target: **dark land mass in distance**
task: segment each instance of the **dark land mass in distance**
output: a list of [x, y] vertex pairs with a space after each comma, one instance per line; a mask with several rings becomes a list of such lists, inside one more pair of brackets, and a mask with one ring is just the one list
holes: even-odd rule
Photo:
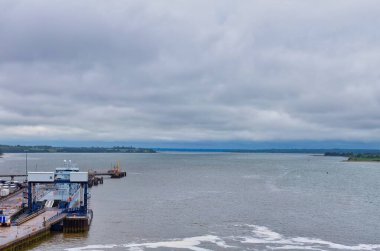
[[72, 147], [48, 146], [44, 145], [36, 146], [8, 145], [0, 145], [0, 158], [3, 153], [145, 153], [168, 152], [196, 152], [226, 153], [297, 153], [312, 154], [328, 156], [334, 156], [347, 157], [349, 161], [376, 161], [380, 162], [380, 150], [374, 149], [208, 149], [186, 148], [138, 148], [130, 146], [97, 147]]
[[347, 161], [369, 161], [380, 162], [380, 150], [374, 149], [250, 149], [200, 149], [162, 148], [154, 148], [154, 150], [159, 151], [185, 152], [195, 152], [228, 153], [300, 153], [318, 155], [347, 157]]
[[[340, 155], [343, 154], [352, 153], [357, 154], [361, 154], [365, 153], [372, 154], [380, 154], [380, 150], [374, 149], [341, 149], [329, 148], [331, 149], [325, 148], [316, 149], [300, 148], [291, 148], [277, 149], [279, 148], [267, 149], [211, 149], [199, 148], [201, 149], [193, 148], [152, 148], [156, 151], [167, 152], [215, 152], [215, 153], [219, 152], [224, 153], [222, 152], [229, 153], [297, 153], [314, 154], [330, 156], [341, 156], [346, 157], [346, 155]], [[329, 153], [333, 153], [337, 155], [328, 155]]]
[[0, 157], [4, 153], [156, 153], [156, 151], [152, 149], [148, 148], [136, 148], [131, 146], [125, 147], [126, 146], [104, 147], [64, 147], [42, 146], [24, 146], [18, 145], [14, 146], [6, 145], [0, 145]]
[[366, 151], [356, 152], [352, 151], [342, 152], [327, 152], [326, 151], [325, 156], [337, 156], [346, 157], [348, 158], [347, 161], [363, 161], [376, 162], [380, 162], [380, 151], [378, 150], [372, 150], [370, 151]]

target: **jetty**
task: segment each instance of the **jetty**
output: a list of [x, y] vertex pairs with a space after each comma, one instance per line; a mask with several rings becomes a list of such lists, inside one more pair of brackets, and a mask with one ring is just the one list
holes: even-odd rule
[[[27, 182], [19, 185], [18, 189], [0, 198], [0, 250], [9, 251], [16, 251], [30, 246], [31, 244], [41, 240], [47, 236], [53, 231], [72, 233], [88, 231], [92, 221], [93, 215], [93, 211], [88, 206], [89, 193], [88, 189], [91, 185], [94, 179], [101, 179], [103, 184], [103, 176], [107, 176], [111, 178], [121, 178], [126, 176], [126, 172], [122, 171], [118, 165], [111, 170], [99, 172], [79, 172], [79, 169], [71, 166], [65, 162], [65, 166], [57, 168], [55, 172], [28, 172], [27, 178]], [[6, 177], [11, 178], [26, 176], [24, 175], [0, 175], [0, 177]]]
[[96, 186], [99, 184], [103, 184], [103, 177], [106, 176], [111, 177], [109, 178], [116, 179], [126, 177], [127, 173], [126, 172], [121, 170], [119, 162], [111, 169], [106, 171], [89, 171], [88, 174], [89, 179], [88, 181], [89, 187]]

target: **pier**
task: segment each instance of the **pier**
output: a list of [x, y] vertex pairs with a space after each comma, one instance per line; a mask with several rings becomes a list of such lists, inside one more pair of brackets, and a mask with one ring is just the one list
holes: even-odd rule
[[[27, 221], [19, 225], [14, 225], [6, 227], [0, 227], [0, 250], [8, 250], [12, 251], [27, 246], [31, 243], [42, 237], [47, 235], [50, 231], [50, 227], [55, 224], [61, 219], [58, 218], [54, 219], [55, 216], [60, 214], [62, 210], [51, 210], [49, 211], [45, 211], [42, 213], [31, 218]], [[11, 217], [17, 213], [22, 210], [23, 190], [20, 191], [5, 198], [0, 202], [0, 206], [4, 212], [3, 213], [7, 216]]]
[[124, 171], [122, 171], [118, 163], [117, 165], [116, 165], [111, 169], [107, 171], [89, 171], [88, 174], [89, 179], [88, 180], [89, 187], [92, 187], [93, 185], [97, 186], [99, 184], [103, 184], [103, 176], [107, 176], [113, 179], [121, 178], [126, 177], [127, 173]]
[[[87, 201], [88, 173], [75, 170], [69, 171], [61, 169], [55, 172], [28, 172], [28, 178], [27, 187], [22, 187], [17, 191], [2, 198], [0, 202], [0, 215], [2, 226], [0, 229], [0, 250], [5, 250], [14, 251], [28, 246], [32, 243], [48, 235], [51, 231], [74, 232], [79, 232], [88, 231], [92, 218], [92, 210], [87, 208]], [[66, 199], [64, 200], [57, 200], [58, 196]]]
[[12, 180], [9, 183], [18, 184], [18, 189], [0, 198], [0, 250], [9, 251], [15, 251], [25, 248], [49, 235], [53, 231], [58, 231], [68, 233], [74, 233], [88, 231], [93, 218], [93, 214], [92, 210], [88, 208], [88, 187], [103, 183], [103, 177], [118, 178], [126, 177], [126, 172], [121, 170], [118, 164], [108, 171], [99, 171], [79, 172], [79, 169], [75, 167], [70, 167], [71, 163], [65, 162], [65, 166], [57, 168], [55, 172], [28, 172], [26, 184], [14, 181], [14, 177], [26, 177], [26, 175], [18, 174], [0, 175], [0, 177], [5, 177]]

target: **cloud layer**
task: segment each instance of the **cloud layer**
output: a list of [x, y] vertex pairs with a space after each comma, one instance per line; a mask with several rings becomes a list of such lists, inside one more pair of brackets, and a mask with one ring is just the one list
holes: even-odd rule
[[85, 1], [35, 1], [3, 0], [0, 4], [0, 139], [103, 140], [169, 140], [173, 141], [236, 140], [254, 141], [277, 140], [380, 140], [380, 34], [378, 30], [380, 23], [380, 6], [377, 1], [306, 1], [302, 0], [236, 1]]

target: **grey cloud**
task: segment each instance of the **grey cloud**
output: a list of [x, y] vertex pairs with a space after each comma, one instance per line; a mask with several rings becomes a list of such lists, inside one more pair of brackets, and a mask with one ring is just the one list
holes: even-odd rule
[[379, 8], [376, 1], [236, 1], [79, 1], [1, 1], [0, 7], [0, 138], [95, 140], [297, 140], [379, 140], [380, 87], [378, 70], [380, 63], [377, 27], [380, 23]]

